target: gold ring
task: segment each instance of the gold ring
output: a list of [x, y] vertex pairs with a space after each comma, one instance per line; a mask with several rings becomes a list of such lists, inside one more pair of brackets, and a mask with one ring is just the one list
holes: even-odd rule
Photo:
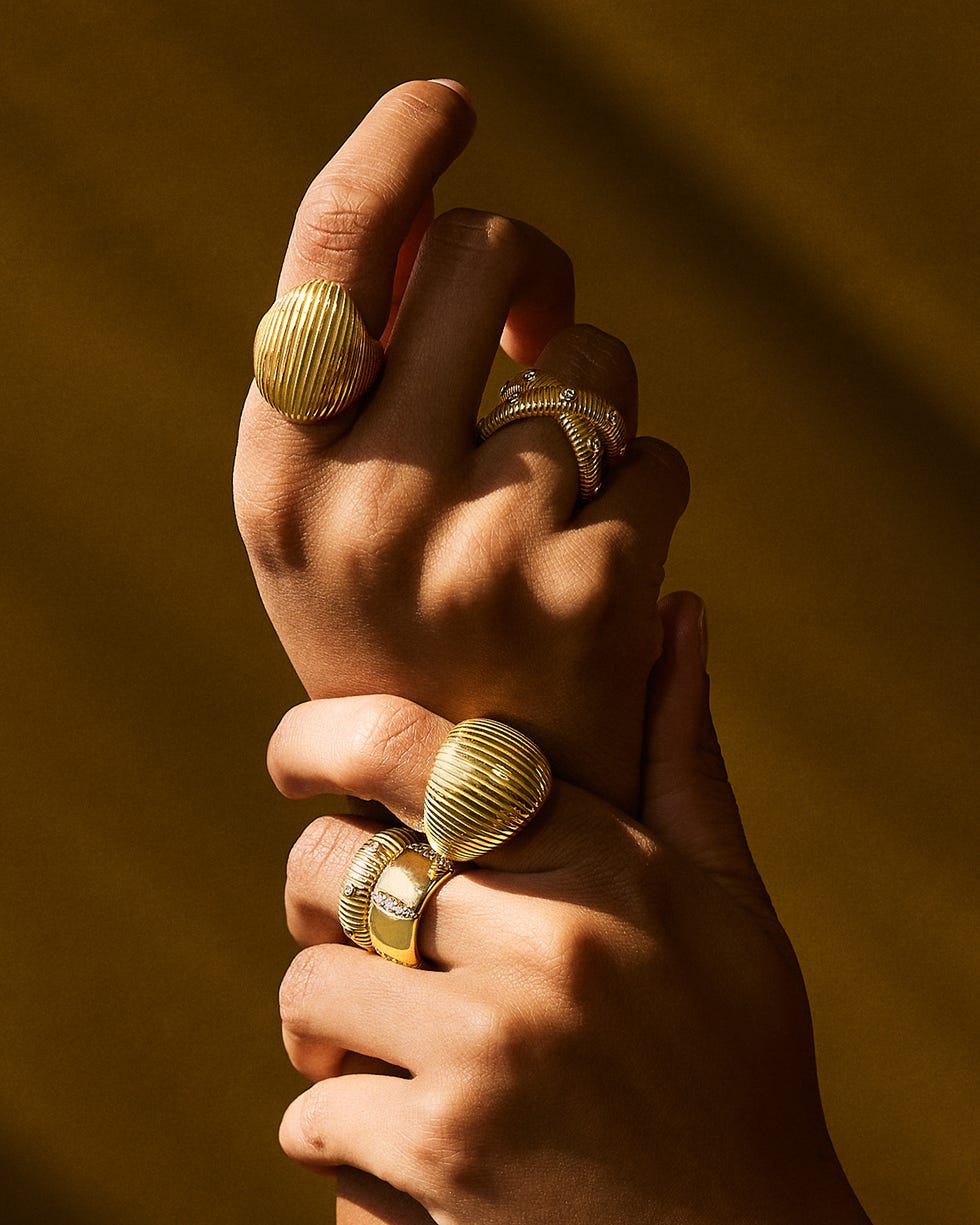
[[277, 300], [258, 324], [253, 351], [256, 384], [264, 399], [292, 422], [313, 422], [338, 414], [364, 394], [377, 379], [383, 360], [383, 346], [369, 334], [351, 295], [338, 282], [319, 279], [304, 283]]
[[536, 417], [551, 417], [561, 426], [572, 447], [579, 473], [579, 494], [584, 502], [593, 498], [600, 492], [604, 460], [614, 461], [623, 455], [626, 444], [625, 422], [621, 413], [595, 393], [569, 386], [558, 379], [531, 369], [501, 387], [501, 403], [477, 424], [478, 439], [481, 443], [505, 425], [515, 421]]
[[458, 861], [470, 860], [511, 838], [541, 807], [549, 794], [552, 778], [549, 763], [539, 748], [526, 735], [496, 720], [477, 718], [455, 724], [437, 754], [424, 796], [423, 825], [428, 841], [437, 854]]
[[409, 846], [419, 842], [418, 832], [396, 826], [373, 835], [357, 851], [352, 858], [343, 883], [338, 904], [338, 915], [341, 927], [349, 939], [362, 948], [372, 949], [368, 925], [368, 916], [371, 892], [384, 869], [393, 859]]
[[452, 866], [427, 844], [415, 842], [398, 853], [381, 872], [370, 894], [368, 925], [370, 942], [376, 953], [387, 959], [412, 968], [419, 968], [423, 964], [418, 949], [418, 926], [421, 915], [428, 902], [452, 874]]

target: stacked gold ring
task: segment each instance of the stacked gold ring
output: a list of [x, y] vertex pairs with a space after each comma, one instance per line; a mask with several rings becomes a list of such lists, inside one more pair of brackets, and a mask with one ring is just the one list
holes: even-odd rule
[[418, 832], [401, 827], [394, 827], [375, 834], [360, 847], [351, 860], [341, 892], [338, 907], [338, 916], [343, 932], [356, 944], [365, 949], [372, 949], [368, 918], [371, 894], [381, 873], [401, 852], [420, 840]]
[[423, 962], [418, 950], [418, 924], [426, 904], [452, 874], [452, 866], [426, 844], [415, 842], [396, 855], [380, 873], [371, 892], [368, 919], [370, 941], [376, 954], [411, 968], [419, 968]]
[[318, 421], [342, 412], [364, 394], [377, 379], [383, 360], [383, 347], [369, 333], [351, 296], [338, 282], [319, 279], [304, 283], [277, 300], [258, 324], [253, 351], [256, 384], [265, 400], [290, 420], [305, 423]]
[[584, 501], [594, 498], [601, 489], [604, 461], [614, 461], [623, 455], [627, 439], [624, 418], [618, 410], [594, 392], [569, 386], [557, 378], [531, 369], [501, 387], [501, 403], [477, 424], [478, 441], [485, 441], [506, 424], [534, 417], [549, 417], [557, 421], [568, 438], [575, 456], [579, 477], [579, 494]]
[[534, 742], [520, 732], [494, 719], [468, 719], [453, 727], [437, 754], [424, 796], [423, 819], [426, 842], [416, 832], [399, 826], [382, 831], [367, 840], [353, 856], [342, 887], [338, 911], [343, 932], [355, 943], [390, 960], [418, 969], [422, 963], [418, 948], [418, 925], [426, 904], [453, 872], [453, 862], [473, 859], [508, 840], [541, 808], [549, 793], [552, 780], [549, 763]]

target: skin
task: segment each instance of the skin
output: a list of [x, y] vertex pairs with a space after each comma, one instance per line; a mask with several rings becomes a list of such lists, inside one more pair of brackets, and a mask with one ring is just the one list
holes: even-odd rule
[[522, 728], [546, 750], [560, 783], [528, 829], [445, 886], [423, 918], [422, 940], [432, 971], [407, 971], [342, 942], [335, 902], [350, 855], [379, 824], [362, 818], [324, 817], [302, 836], [291, 857], [286, 904], [291, 931], [305, 948], [282, 984], [283, 1033], [292, 1062], [316, 1083], [287, 1113], [280, 1138], [289, 1155], [323, 1170], [342, 1166], [340, 1220], [483, 1222], [523, 1220], [790, 1221], [865, 1220], [836, 1162], [819, 1107], [806, 998], [795, 959], [750, 859], [708, 715], [703, 605], [688, 593], [657, 603], [669, 541], [688, 496], [687, 469], [672, 447], [653, 439], [634, 440], [595, 502], [580, 507], [572, 452], [553, 421], [514, 423], [477, 448], [472, 427], [498, 341], [512, 357], [604, 395], [636, 429], [636, 371], [620, 341], [573, 321], [573, 278], [568, 258], [542, 235], [515, 221], [459, 209], [432, 221], [432, 183], [467, 143], [475, 120], [464, 90], [454, 83], [412, 82], [386, 95], [314, 182], [300, 206], [278, 292], [318, 275], [343, 282], [388, 350], [380, 383], [356, 408], [317, 428], [286, 423], [252, 389], [244, 410], [235, 478], [236, 509], [261, 596], [312, 702], [287, 714], [270, 747], [270, 772], [286, 795], [347, 792], [416, 819], [432, 759], [452, 721], [487, 713]]

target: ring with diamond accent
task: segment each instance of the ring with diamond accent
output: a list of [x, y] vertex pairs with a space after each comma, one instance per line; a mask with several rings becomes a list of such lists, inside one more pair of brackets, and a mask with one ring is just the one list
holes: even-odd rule
[[371, 893], [385, 867], [404, 850], [419, 841], [419, 834], [415, 831], [397, 826], [379, 832], [367, 840], [355, 853], [346, 872], [338, 903], [338, 918], [345, 935], [354, 943], [368, 951], [372, 948], [368, 919]]
[[561, 426], [573, 449], [579, 474], [579, 495], [585, 502], [600, 493], [603, 465], [621, 457], [626, 447], [626, 430], [624, 418], [618, 410], [593, 392], [569, 386], [555, 377], [530, 369], [501, 387], [501, 402], [477, 424], [478, 441], [484, 442], [503, 426], [516, 421], [537, 417], [551, 417]]
[[553, 777], [547, 758], [530, 738], [503, 722], [476, 717], [455, 725], [438, 751], [427, 783], [423, 804], [423, 825], [428, 842], [437, 854], [457, 862], [473, 859], [508, 840], [542, 807], [550, 791]]
[[418, 924], [425, 906], [453, 872], [451, 863], [427, 844], [418, 842], [415, 834], [416, 840], [395, 855], [379, 874], [370, 893], [367, 921], [370, 943], [376, 953], [385, 958], [411, 968], [421, 968], [423, 962], [418, 950]]

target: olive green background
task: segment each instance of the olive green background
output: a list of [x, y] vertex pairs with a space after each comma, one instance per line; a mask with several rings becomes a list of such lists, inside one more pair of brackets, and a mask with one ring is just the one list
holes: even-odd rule
[[577, 263], [581, 316], [627, 339], [641, 369], [644, 426], [679, 445], [691, 463], [694, 499], [677, 537], [667, 585], [693, 587], [708, 600], [715, 714], [756, 854], [803, 962], [811, 992], [827, 1111], [846, 1169], [876, 1222], [976, 1221], [977, 833], [976, 457], [979, 444], [978, 17], [972, 2], [600, 3], [590, 0], [282, 4], [7, 0], [0, 43], [0, 240], [2, 244], [2, 818], [0, 822], [0, 1192], [5, 1220], [89, 1225], [328, 1222], [329, 1184], [288, 1164], [276, 1147], [278, 1115], [299, 1086], [280, 1051], [275, 990], [292, 950], [281, 919], [282, 868], [290, 843], [317, 808], [279, 800], [264, 773], [264, 745], [282, 710], [301, 696], [256, 596], [232, 518], [230, 470], [254, 324], [273, 296], [280, 255], [303, 187], [379, 92], [411, 76], [455, 75], [470, 86], [481, 117], [475, 144], [439, 190], [439, 207], [463, 203], [527, 218], [567, 248]]

